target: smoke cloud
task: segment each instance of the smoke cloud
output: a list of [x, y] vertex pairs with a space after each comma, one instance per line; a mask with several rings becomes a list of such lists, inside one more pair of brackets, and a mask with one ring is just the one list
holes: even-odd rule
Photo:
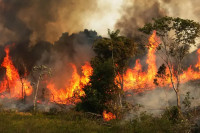
[[29, 40], [29, 38], [33, 44], [38, 41], [48, 41], [53, 42], [59, 39], [63, 32], [74, 33], [84, 29], [84, 25], [87, 19], [84, 19], [91, 14], [93, 10], [97, 7], [97, 3], [95, 1], [91, 0], [84, 1], [80, 0], [76, 1], [70, 0], [57, 0], [59, 1], [51, 0], [28, 0], [30, 1], [22, 0], [21, 1], [15, 0], [1, 0], [0, 5], [1, 9], [0, 10], [0, 33], [3, 34], [0, 38], [2, 44], [8, 41], [12, 41]]
[[200, 5], [198, 1], [198, 0], [189, 1], [187, 0], [175, 0], [177, 1], [169, 0], [150, 0], [152, 1], [144, 0], [139, 0], [141, 1], [135, 0], [125, 0], [124, 3], [122, 10], [122, 14], [121, 18], [117, 21], [116, 26], [116, 28], [121, 30], [123, 34], [128, 36], [137, 38], [140, 34], [140, 32], [138, 32], [138, 28], [142, 27], [145, 23], [151, 22], [152, 18], [155, 18], [165, 16], [180, 17], [186, 19], [191, 19], [196, 21], [200, 21], [199, 10], [200, 12]]

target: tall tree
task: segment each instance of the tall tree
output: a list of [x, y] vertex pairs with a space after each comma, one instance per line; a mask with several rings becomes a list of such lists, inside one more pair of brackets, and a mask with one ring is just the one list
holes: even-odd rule
[[108, 32], [109, 38], [104, 38], [98, 39], [94, 45], [93, 44], [93, 48], [96, 54], [99, 59], [103, 59], [105, 60], [112, 59], [115, 76], [120, 75], [120, 85], [122, 91], [123, 89], [123, 76], [125, 72], [128, 67], [129, 59], [135, 55], [137, 50], [137, 46], [134, 42], [133, 40], [123, 36], [119, 36], [120, 31], [119, 30], [113, 31], [108, 30]]
[[[120, 105], [120, 107], [122, 107], [122, 103], [123, 81], [123, 76], [128, 66], [129, 60], [132, 56], [133, 57], [137, 49], [136, 48], [136, 44], [133, 42], [134, 41], [123, 36], [119, 36], [119, 30], [113, 31], [108, 30], [108, 32], [109, 38], [101, 38], [96, 41], [93, 46], [93, 49], [96, 54], [96, 56], [92, 59], [91, 64], [93, 68], [94, 71], [92, 77], [91, 75], [91, 80], [88, 86], [85, 87], [84, 90], [86, 92], [86, 96], [82, 100], [82, 101], [86, 100], [89, 95], [97, 98], [97, 101], [102, 99], [102, 108], [97, 110], [103, 111], [102, 110], [102, 109], [108, 107], [108, 103], [112, 103], [116, 106]], [[100, 95], [95, 95], [97, 94], [101, 94], [108, 95], [108, 97], [113, 97], [109, 100], [105, 100], [107, 99], [103, 97], [100, 97]], [[96, 94], [92, 96], [91, 92], [96, 93]], [[94, 102], [93, 100], [87, 102], [91, 102], [90, 103]], [[102, 77], [107, 76], [104, 78]]]
[[199, 38], [200, 32], [200, 24], [192, 20], [177, 18], [167, 17], [163, 17], [161, 18], [155, 19], [154, 18], [152, 23], [147, 23], [144, 27], [139, 30], [143, 32], [143, 33], [150, 34], [156, 31], [158, 37], [159, 35], [160, 39], [160, 43], [158, 47], [157, 48], [157, 52], [164, 62], [164, 63], [169, 70], [169, 73], [171, 81], [172, 87], [174, 90], [176, 94], [177, 104], [179, 115], [181, 115], [180, 91], [179, 86], [180, 88], [180, 75], [182, 72], [182, 62], [184, 58], [189, 52], [191, 45], [195, 45], [195, 41], [198, 36]]
[[86, 111], [97, 113], [102, 113], [104, 109], [105, 110], [113, 111], [111, 105], [113, 105], [114, 102], [116, 98], [116, 94], [118, 90], [119, 90], [117, 85], [114, 83], [115, 79], [112, 62], [111, 60], [106, 61], [102, 62], [97, 60], [99, 59], [95, 59], [92, 61], [93, 73], [91, 77], [90, 76], [90, 81], [88, 85], [86, 85], [83, 89], [85, 93], [85, 96], [81, 97], [81, 101], [82, 101], [78, 106], [82, 109]]

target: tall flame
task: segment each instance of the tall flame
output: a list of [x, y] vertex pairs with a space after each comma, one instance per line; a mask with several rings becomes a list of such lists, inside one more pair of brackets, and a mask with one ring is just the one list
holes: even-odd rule
[[[155, 30], [151, 36], [150, 35], [149, 42], [149, 46], [146, 63], [148, 65], [148, 69], [145, 71], [142, 70], [142, 64], [141, 66], [140, 61], [138, 58], [136, 61], [135, 67], [132, 69], [128, 69], [125, 74], [124, 77], [124, 85], [125, 91], [129, 90], [133, 90], [136, 92], [143, 92], [146, 90], [151, 90], [156, 88], [155, 84], [153, 83], [156, 73], [157, 75], [156, 57], [155, 53], [158, 46], [160, 42], [160, 39], [156, 36], [156, 32]], [[200, 71], [197, 71], [193, 70], [192, 67], [191, 65], [185, 72], [184, 70], [180, 76], [180, 80], [182, 84], [183, 83], [190, 81], [188, 80], [195, 80], [200, 79]], [[196, 65], [194, 66], [199, 70], [200, 70], [200, 49], [197, 50], [198, 56], [198, 61]], [[166, 85], [167, 85], [171, 86], [171, 82], [170, 77], [168, 77], [161, 86]], [[167, 68], [166, 73], [169, 74], [169, 69], [168, 70]], [[174, 82], [176, 82], [176, 81], [173, 75]]]
[[[156, 31], [154, 31], [152, 35], [149, 38], [149, 48], [147, 56], [146, 65], [147, 63], [148, 67], [147, 71], [142, 71], [142, 64], [141, 66], [140, 61], [138, 58], [136, 61], [135, 67], [132, 69], [128, 69], [124, 76], [124, 86], [125, 90], [133, 89], [139, 92], [144, 90], [143, 89], [143, 88], [147, 89], [147, 90], [155, 87], [154, 83], [153, 85], [153, 80], [155, 77], [157, 71], [156, 60], [156, 54], [155, 56], [156, 49], [158, 46], [160, 42], [159, 38], [156, 35]], [[141, 89], [143, 90], [140, 90]]]
[[[148, 66], [147, 70], [144, 71], [139, 59], [137, 59], [134, 68], [129, 68], [124, 75], [124, 91], [130, 90], [134, 90], [136, 92], [143, 92], [147, 90], [151, 90], [156, 88], [156, 86], [153, 82], [158, 69], [156, 65], [156, 49], [160, 43], [160, 39], [156, 36], [156, 32], [155, 30], [149, 38], [149, 46], [146, 63]], [[69, 104], [76, 103], [80, 101], [79, 96], [85, 95], [82, 89], [85, 85], [89, 83], [90, 79], [89, 77], [92, 75], [92, 68], [87, 61], [82, 67], [82, 74], [78, 74], [77, 68], [74, 64], [70, 64], [73, 70], [72, 75], [70, 79], [65, 79], [65, 83], [62, 88], [58, 88], [54, 80], [49, 81], [45, 83], [50, 95], [49, 98], [50, 102], [55, 102], [59, 104]], [[29, 81], [24, 79], [20, 78], [18, 71], [14, 65], [9, 54], [9, 47], [5, 47], [5, 51], [6, 55], [1, 65], [6, 71], [5, 75], [0, 83], [0, 97], [15, 98], [23, 98], [24, 95], [28, 96], [32, 94], [32, 88]], [[180, 75], [180, 79], [181, 83], [189, 82], [187, 81], [191, 80], [195, 80], [200, 79], [200, 48], [197, 52], [198, 56], [198, 61], [195, 66], [191, 66]], [[170, 78], [168, 77], [161, 86], [167, 85], [171, 84]], [[109, 115], [114, 116], [104, 111], [103, 115], [104, 115], [105, 119], [110, 118]], [[167, 69], [167, 73], [169, 74], [169, 70]], [[24, 92], [21, 91], [24, 90]]]
[[[31, 83], [26, 80], [22, 79], [20, 81], [20, 77], [19, 74], [17, 70], [13, 64], [13, 63], [9, 55], [10, 49], [9, 51], [9, 47], [5, 47], [4, 52], [5, 50], [6, 56], [4, 58], [3, 63], [0, 65], [6, 69], [6, 74], [3, 80], [0, 85], [0, 93], [6, 93], [3, 95], [12, 98], [22, 98], [22, 96], [26, 95], [27, 96], [31, 95], [32, 91], [32, 88], [30, 84]], [[22, 93], [22, 89], [24, 89], [24, 92], [23, 91]], [[22, 94], [24, 93], [24, 95]]]
[[[65, 88], [56, 88], [55, 84], [52, 82], [48, 84], [47, 83], [47, 87], [50, 91], [51, 95], [50, 100], [51, 102], [55, 102], [61, 104], [72, 104], [72, 102], [76, 102], [80, 101], [78, 97], [76, 97], [76, 95], [80, 96], [84, 95], [84, 91], [82, 90], [83, 86], [85, 86], [89, 81], [89, 77], [91, 76], [92, 72], [92, 68], [88, 62], [83, 66], [82, 67], [82, 72], [83, 76], [81, 76], [78, 74], [76, 66], [73, 64], [71, 64], [71, 65], [73, 69], [72, 77], [70, 81], [70, 84], [65, 84]], [[74, 101], [71, 101], [72, 100]]]

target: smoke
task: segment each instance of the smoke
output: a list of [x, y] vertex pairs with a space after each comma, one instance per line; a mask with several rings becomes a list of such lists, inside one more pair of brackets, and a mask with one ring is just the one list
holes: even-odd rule
[[156, 18], [164, 16], [180, 17], [186, 19], [191, 19], [196, 21], [200, 21], [199, 13], [200, 9], [200, 5], [198, 0], [189, 1], [187, 0], [175, 0], [177, 1], [169, 0], [150, 0], [152, 1], [144, 0], [139, 0], [141, 1], [135, 0], [125, 0], [124, 2], [122, 15], [120, 19], [118, 20], [116, 24], [116, 28], [121, 30], [122, 34], [127, 35], [125, 36], [133, 37], [137, 40], [140, 35], [140, 33], [137, 29], [141, 27], [146, 23], [147, 23], [151, 22], [152, 18]]
[[[89, 62], [94, 55], [92, 48], [92, 45], [96, 39], [100, 38], [101, 37], [97, 35], [97, 32], [93, 31], [83, 30], [85, 31], [81, 32], [75, 34], [69, 35], [69, 33], [63, 33], [63, 34], [58, 41], [57, 40], [51, 49], [51, 50], [44, 52], [41, 53], [39, 59], [36, 59], [36, 61], [35, 65], [45, 64], [51, 68], [53, 69], [53, 79], [57, 85], [61, 86], [66, 84], [66, 79], [71, 79], [72, 72], [73, 70], [71, 65], [69, 64], [74, 64], [77, 68], [78, 73], [81, 73], [81, 66], [82, 66], [87, 62]], [[35, 52], [37, 51], [36, 49]]]
[[0, 10], [0, 32], [3, 36], [0, 36], [1, 44], [3, 44], [8, 41], [13, 41], [17, 42], [23, 40], [28, 40], [30, 39], [32, 43], [36, 43], [38, 41], [46, 41], [53, 42], [59, 39], [63, 32], [74, 33], [84, 29], [84, 24], [87, 22], [86, 19], [92, 12], [97, 7], [97, 3], [95, 1], [91, 0], [84, 1], [80, 0], [75, 1], [71, 0], [57, 0], [59, 1], [51, 0], [28, 0], [30, 1], [22, 0], [21, 1], [15, 0], [1, 0], [0, 5], [1, 9]]
[[[146, 92], [141, 94], [137, 94], [127, 97], [127, 99], [126, 99], [128, 102], [129, 103], [136, 107], [139, 105], [141, 106], [139, 108], [135, 108], [138, 110], [132, 110], [126, 115], [125, 119], [131, 119], [136, 117], [141, 113], [146, 111], [149, 113], [157, 116], [161, 114], [168, 108], [174, 106], [178, 105], [177, 104], [175, 91], [171, 88], [167, 87], [161, 88], [159, 87], [155, 89], [150, 91], [146, 91]], [[186, 111], [187, 109], [183, 103], [182, 103], [184, 100], [186, 96], [187, 92], [191, 93], [189, 95], [190, 99], [189, 100], [191, 103], [191, 109], [194, 108], [195, 108], [200, 104], [200, 100], [199, 95], [200, 94], [199, 87], [199, 80], [197, 81], [191, 81], [187, 83], [181, 84], [180, 89], [181, 106], [183, 111]]]
[[[106, 0], [101, 0], [97, 1], [91, 0], [30, 0], [0, 0], [0, 60], [1, 63], [5, 54], [3, 50], [5, 44], [9, 44], [16, 43], [11, 48], [10, 46], [12, 60], [19, 71], [18, 64], [24, 63], [27, 68], [28, 72], [31, 72], [33, 66], [44, 64], [54, 69], [54, 72], [53, 72], [55, 83], [61, 86], [65, 84], [66, 80], [70, 78], [72, 71], [72, 69], [69, 63], [75, 64], [80, 72], [80, 66], [84, 64], [84, 62], [89, 61], [94, 54], [91, 47], [94, 41], [99, 37], [96, 31], [83, 30], [87, 28], [96, 30], [100, 33], [107, 33], [107, 28], [113, 28], [114, 24], [116, 29], [120, 29], [122, 34], [129, 37], [134, 37], [136, 41], [140, 39], [140, 32], [138, 32], [138, 28], [143, 26], [145, 23], [149, 22], [154, 18], [161, 17], [166, 15], [174, 17], [178, 17], [192, 19], [196, 21], [200, 21], [200, 6], [198, 0], [189, 1], [187, 0], [180, 0], [176, 1], [168, 0], [118, 0], [106, 2]], [[136, 96], [132, 99], [134, 103], [138, 103], [143, 105], [147, 108], [160, 109], [166, 107], [166, 95], [164, 89], [157, 89], [142, 96]], [[167, 96], [171, 105], [175, 105], [175, 96], [173, 90], [169, 90]], [[0, 69], [0, 77], [3, 78], [5, 72], [3, 69]], [[194, 57], [192, 56], [188, 59], [192, 62], [194, 61]], [[145, 64], [146, 59], [142, 57], [142, 64]], [[190, 64], [186, 60], [186, 64]]]

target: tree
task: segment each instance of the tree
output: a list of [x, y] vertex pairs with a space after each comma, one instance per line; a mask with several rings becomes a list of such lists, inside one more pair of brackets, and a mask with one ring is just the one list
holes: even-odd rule
[[120, 92], [119, 95], [119, 103], [121, 107], [122, 105], [122, 98], [121, 94], [123, 91], [124, 81], [124, 74], [126, 70], [128, 67], [129, 59], [135, 55], [137, 50], [137, 46], [134, 42], [133, 40], [123, 36], [119, 36], [120, 31], [119, 30], [113, 31], [108, 30], [108, 32], [109, 38], [104, 38], [97, 40], [95, 44], [93, 46], [95, 53], [97, 54], [97, 58], [104, 60], [112, 59], [113, 69], [115, 77], [117, 76], [118, 77], [116, 81], [116, 82], [121, 89], [121, 93]]
[[85, 93], [85, 96], [81, 97], [81, 101], [83, 102], [77, 106], [80, 106], [83, 110], [96, 113], [102, 113], [104, 109], [108, 110], [113, 111], [109, 106], [115, 101], [116, 97], [116, 91], [118, 90], [118, 86], [114, 83], [115, 78], [113, 68], [112, 61], [110, 60], [103, 62], [99, 61], [98, 63], [97, 59], [94, 59], [92, 63], [93, 69], [93, 73], [91, 77], [90, 76], [90, 81], [88, 85], [86, 85], [83, 89]]
[[18, 71], [19, 75], [22, 88], [21, 87], [22, 101], [24, 104], [26, 101], [26, 92], [24, 86], [24, 81], [26, 80], [27, 76], [27, 70], [26, 65], [22, 59], [21, 58], [17, 58], [14, 60], [15, 64], [15, 65]]
[[37, 99], [39, 87], [40, 80], [42, 80], [45, 75], [51, 75], [51, 69], [46, 66], [42, 65], [38, 65], [40, 66], [35, 66], [33, 67], [33, 71], [36, 75], [37, 76], [37, 80], [35, 89], [34, 98], [33, 105], [34, 103], [34, 111], [36, 111], [37, 104], [35, 103], [37, 103]]
[[[129, 60], [132, 56], [133, 57], [136, 51], [136, 44], [133, 42], [134, 41], [123, 36], [119, 36], [119, 30], [113, 31], [112, 33], [109, 29], [108, 32], [109, 38], [101, 38], [96, 41], [93, 45], [93, 49], [96, 55], [93, 59], [92, 58], [91, 64], [93, 68], [93, 74], [90, 78], [90, 83], [86, 86], [85, 86], [84, 90], [86, 94], [82, 99], [82, 103], [84, 103], [84, 99], [85, 100], [93, 99], [91, 101], [87, 101], [88, 105], [93, 105], [97, 103], [98, 101], [102, 101], [97, 105], [101, 104], [99, 108], [95, 109], [95, 112], [102, 112], [103, 107], [104, 108], [108, 108], [109, 104], [107, 103], [112, 103], [112, 105], [118, 106], [122, 107], [122, 103], [123, 81], [123, 76], [128, 66]], [[109, 97], [108, 99], [104, 98], [108, 96]], [[106, 95], [105, 97], [102, 95]]]
[[171, 80], [172, 87], [176, 94], [177, 104], [179, 115], [181, 115], [180, 88], [179, 90], [180, 83], [180, 75], [182, 71], [182, 62], [184, 58], [189, 52], [190, 46], [195, 45], [195, 41], [198, 36], [199, 38], [200, 32], [200, 24], [192, 20], [177, 18], [167, 17], [163, 17], [161, 18], [155, 19], [154, 18], [152, 23], [147, 23], [144, 27], [139, 30], [143, 32], [143, 33], [150, 34], [154, 31], [155, 32], [156, 32], [160, 39], [160, 43], [158, 47], [157, 48], [157, 52], [164, 62], [164, 63], [169, 71], [169, 75]]

